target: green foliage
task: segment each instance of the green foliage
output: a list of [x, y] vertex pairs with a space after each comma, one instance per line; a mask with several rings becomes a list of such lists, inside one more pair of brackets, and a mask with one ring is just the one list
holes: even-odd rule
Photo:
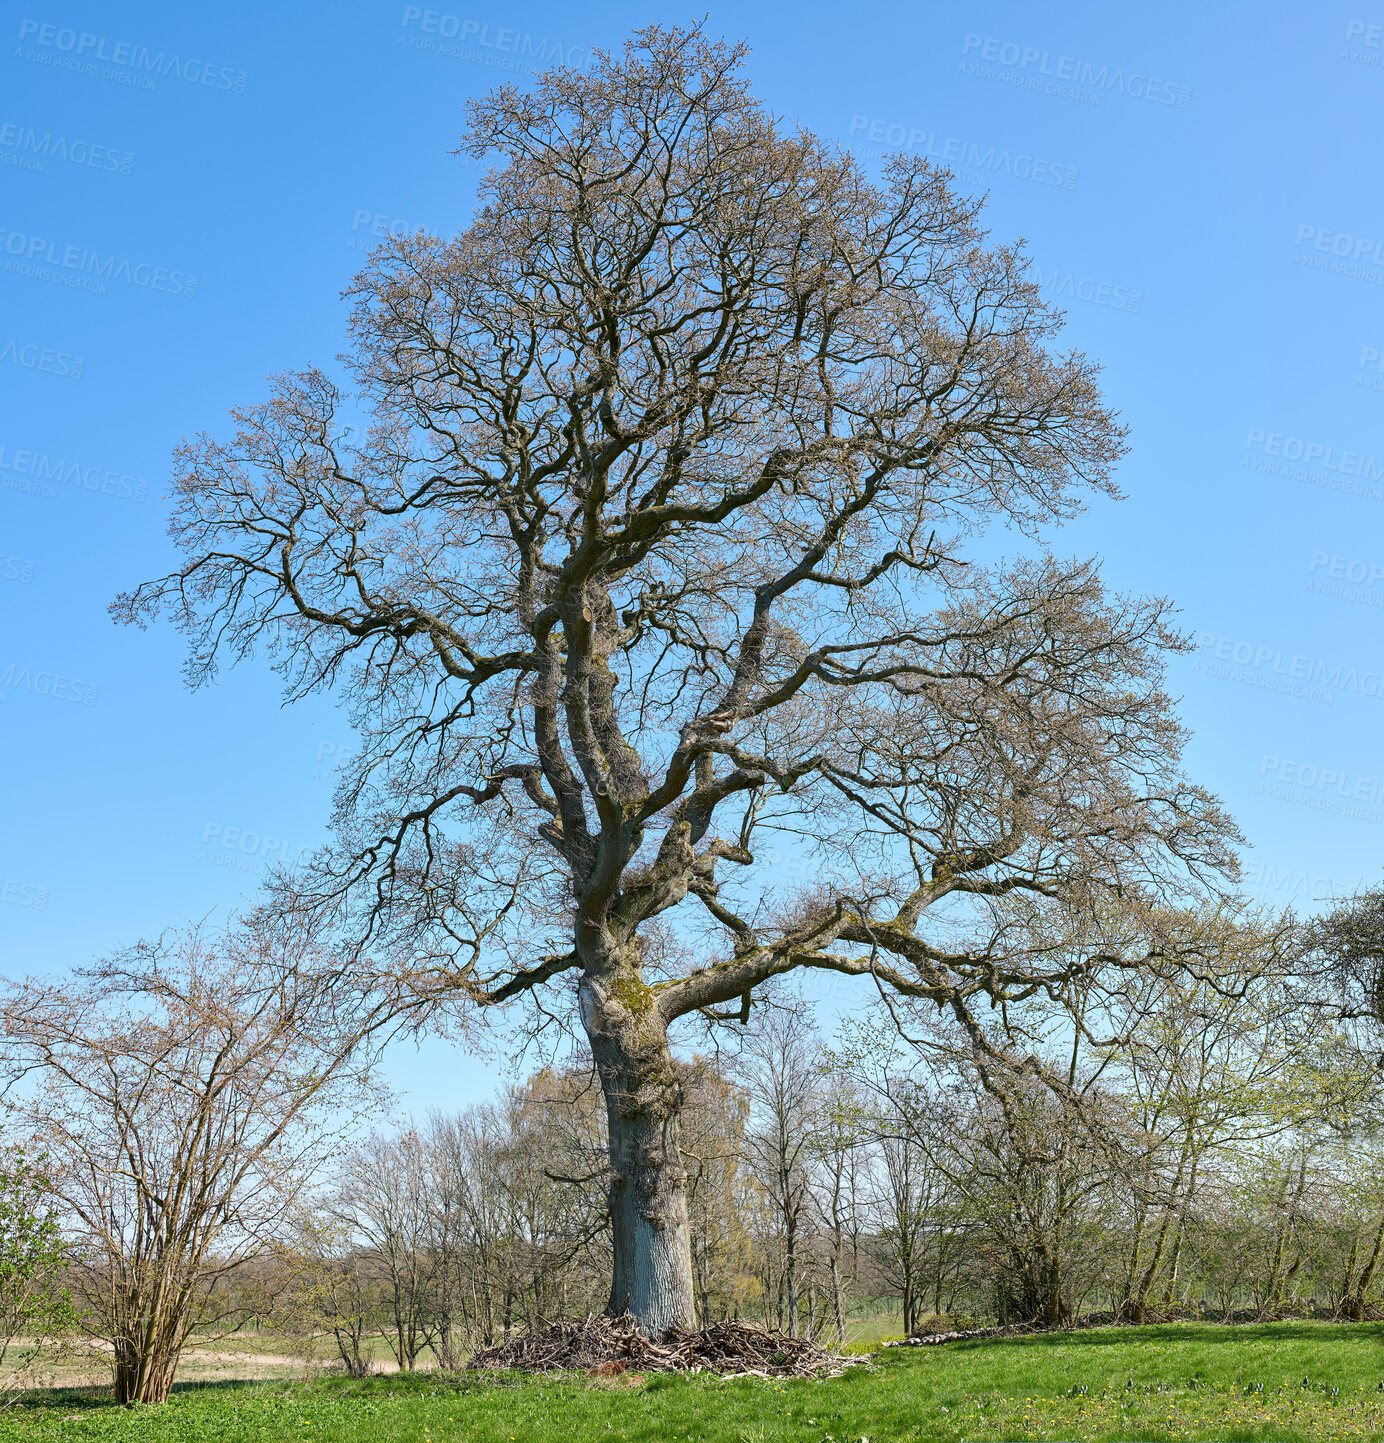
[[42, 1155], [30, 1162], [23, 1148], [12, 1148], [0, 1158], [0, 1363], [5, 1361], [11, 1342], [20, 1337], [35, 1340], [51, 1336], [72, 1322], [71, 1301], [58, 1282], [63, 1259], [57, 1224], [52, 1214], [46, 1160]]
[[127, 1410], [70, 1391], [52, 1394], [0, 1418], [0, 1440], [107, 1439], [143, 1443], [246, 1443], [285, 1438], [323, 1443], [590, 1443], [613, 1440], [623, 1443], [840, 1443], [975, 1439], [1378, 1439], [1384, 1436], [1384, 1331], [1377, 1325], [1283, 1324], [1236, 1328], [1191, 1324], [1152, 1328], [1107, 1329], [880, 1353], [871, 1366], [828, 1381], [788, 1382], [659, 1376], [610, 1380], [431, 1374], [331, 1380], [294, 1387], [280, 1384], [178, 1388], [167, 1405]]

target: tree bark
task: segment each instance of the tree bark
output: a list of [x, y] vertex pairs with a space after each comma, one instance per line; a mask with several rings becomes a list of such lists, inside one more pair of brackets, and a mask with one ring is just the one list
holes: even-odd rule
[[1348, 1294], [1342, 1301], [1340, 1312], [1342, 1316], [1352, 1321], [1365, 1321], [1367, 1314], [1367, 1297], [1381, 1260], [1381, 1253], [1384, 1249], [1384, 1216], [1381, 1216], [1380, 1226], [1376, 1232], [1370, 1257], [1357, 1277], [1352, 1266]]
[[117, 1350], [113, 1370], [114, 1394], [117, 1402], [123, 1405], [166, 1402], [170, 1394], [177, 1366], [177, 1355], [169, 1356], [160, 1351], [138, 1353], [132, 1348], [127, 1347]]
[[[797, 1220], [790, 1202], [786, 1228], [785, 1280], [786, 1290], [788, 1335], [793, 1338], [799, 1337], [799, 1309], [796, 1244]], [[788, 1189], [791, 1185], [789, 1178], [784, 1178], [785, 1197], [789, 1196]]]
[[696, 1328], [687, 1181], [679, 1147], [680, 1115], [684, 1099], [681, 1075], [668, 1046], [666, 1025], [637, 969], [627, 964], [607, 976], [583, 976], [580, 992], [582, 1015], [606, 1102], [610, 1169], [609, 1202], [612, 1225], [614, 1265], [608, 1313], [629, 1313], [642, 1333], [651, 1337], [669, 1328]]
[[694, 1251], [694, 1271], [696, 1292], [699, 1304], [699, 1320], [702, 1327], [706, 1327], [711, 1322], [711, 1314], [706, 1253], [706, 1247], [704, 1241], [702, 1246]]
[[846, 1340], [845, 1313], [843, 1298], [843, 1288], [839, 1264], [839, 1243], [830, 1258], [830, 1273], [832, 1285], [832, 1298], [838, 1346], [844, 1346]]

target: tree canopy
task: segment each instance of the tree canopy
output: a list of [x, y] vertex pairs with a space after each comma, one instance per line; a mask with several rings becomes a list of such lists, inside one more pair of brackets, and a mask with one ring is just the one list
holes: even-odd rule
[[[1067, 952], [1034, 953], [1013, 921], [1015, 899], [1063, 909], [1162, 895], [1233, 870], [1233, 825], [1180, 768], [1184, 736], [1162, 684], [1166, 656], [1181, 645], [1164, 601], [1110, 594], [1091, 561], [1057, 559], [1040, 536], [1112, 486], [1125, 435], [1101, 397], [1094, 363], [1056, 345], [1063, 318], [1041, 298], [1020, 245], [993, 242], [947, 172], [902, 154], [873, 179], [854, 157], [769, 113], [749, 92], [741, 47], [652, 26], [584, 71], [550, 70], [529, 93], [503, 86], [472, 106], [464, 150], [491, 160], [471, 223], [455, 238], [418, 233], [388, 239], [354, 283], [347, 388], [317, 369], [278, 376], [267, 402], [238, 410], [229, 439], [200, 436], [179, 449], [172, 526], [184, 563], [115, 603], [126, 621], [170, 609], [191, 636], [190, 679], [204, 683], [222, 661], [268, 650], [294, 697], [329, 689], [346, 701], [363, 741], [336, 794], [336, 841], [280, 894], [396, 959], [412, 998], [487, 1007], [571, 988], [610, 1107], [617, 1273], [611, 1299], [652, 1326], [689, 1316], [691, 1274], [642, 1250], [686, 1252], [675, 1130], [681, 1096], [666, 1031], [680, 1017], [745, 1018], [756, 987], [797, 968], [867, 976], [886, 994], [936, 1003], [979, 1040], [975, 1008], [1030, 994], [1073, 965]], [[764, 845], [786, 835], [822, 860], [810, 887], [763, 865]], [[1016, 542], [1017, 560], [981, 560], [986, 527]]]

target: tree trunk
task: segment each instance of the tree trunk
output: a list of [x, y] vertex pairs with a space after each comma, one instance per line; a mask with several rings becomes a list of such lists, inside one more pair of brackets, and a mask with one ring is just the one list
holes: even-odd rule
[[176, 1357], [161, 1356], [158, 1352], [137, 1355], [132, 1348], [117, 1349], [113, 1371], [114, 1394], [117, 1402], [123, 1405], [139, 1403], [162, 1403], [167, 1401], [173, 1383], [178, 1361]]
[[608, 1312], [614, 1316], [628, 1311], [642, 1333], [651, 1337], [669, 1328], [692, 1329], [696, 1327], [686, 1174], [679, 1149], [679, 1119], [684, 1097], [680, 1072], [669, 1051], [665, 1023], [637, 969], [627, 964], [610, 974], [585, 974], [580, 987], [581, 1012], [606, 1101], [610, 1168], [609, 1204], [612, 1224], [614, 1265]]
[[843, 1302], [843, 1290], [839, 1264], [839, 1245], [833, 1252], [830, 1259], [830, 1273], [832, 1285], [832, 1297], [838, 1346], [844, 1346], [846, 1340], [845, 1313]]
[[1201, 1157], [1199, 1152], [1194, 1151], [1187, 1186], [1179, 1212], [1177, 1227], [1174, 1236], [1168, 1272], [1168, 1285], [1165, 1297], [1167, 1308], [1173, 1306], [1180, 1273], [1180, 1259], [1190, 1211], [1197, 1196], [1197, 1183]]
[[694, 1250], [694, 1268], [696, 1292], [699, 1304], [699, 1322], [702, 1327], [708, 1326], [711, 1320], [706, 1242], [703, 1240], [700, 1246]]
[[1301, 1266], [1301, 1255], [1284, 1273], [1293, 1222], [1300, 1207], [1305, 1187], [1305, 1174], [1307, 1154], [1305, 1149], [1301, 1152], [1296, 1186], [1291, 1206], [1287, 1206], [1292, 1171], [1286, 1173], [1279, 1201], [1280, 1218], [1277, 1225], [1267, 1284], [1260, 1302], [1259, 1311], [1264, 1320], [1270, 1320], [1285, 1308], [1289, 1284]]
[[[790, 1203], [786, 1223], [785, 1284], [786, 1290], [788, 1335], [793, 1338], [799, 1337], [799, 1310], [796, 1244], [796, 1217]], [[786, 1196], [789, 1183], [785, 1177], [784, 1182]]]
[[1365, 1321], [1368, 1305], [1367, 1299], [1369, 1291], [1379, 1267], [1384, 1249], [1384, 1215], [1381, 1215], [1379, 1228], [1376, 1232], [1370, 1257], [1358, 1276], [1351, 1265], [1347, 1287], [1347, 1295], [1343, 1298], [1340, 1309], [1341, 1315], [1352, 1321]]

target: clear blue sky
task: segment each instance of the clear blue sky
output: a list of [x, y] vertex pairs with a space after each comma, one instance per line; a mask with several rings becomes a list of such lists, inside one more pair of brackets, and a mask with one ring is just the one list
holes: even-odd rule
[[[575, 61], [651, 19], [686, 21], [700, 12], [668, 5], [403, 5], [390, 0], [218, 7], [18, 1], [4, 10], [0, 81], [0, 719], [5, 758], [0, 856], [0, 971], [61, 969], [183, 917], [223, 912], [253, 890], [265, 860], [293, 856], [322, 839], [334, 759], [351, 735], [328, 701], [282, 710], [268, 669], [244, 666], [198, 694], [181, 687], [179, 637], [113, 628], [105, 609], [115, 591], [170, 567], [162, 498], [170, 450], [185, 432], [223, 429], [228, 406], [261, 398], [267, 372], [332, 359], [343, 336], [344, 288], [380, 225], [461, 226], [469, 212], [476, 171], [455, 158], [465, 99], [558, 53]], [[1175, 666], [1194, 774], [1224, 797], [1248, 834], [1251, 890], [1304, 907], [1384, 870], [1384, 157], [1384, 3], [1179, 4], [740, 5], [711, 10], [711, 31], [749, 39], [755, 88], [776, 109], [864, 153], [911, 144], [950, 162], [966, 189], [989, 188], [994, 232], [1027, 238], [1048, 285], [1069, 310], [1071, 340], [1104, 360], [1107, 392], [1133, 430], [1122, 503], [1102, 503], [1057, 541], [1063, 551], [1101, 553], [1117, 585], [1174, 596], [1205, 647]], [[468, 1100], [491, 1086], [495, 1072], [435, 1045], [394, 1068], [412, 1106]]]

